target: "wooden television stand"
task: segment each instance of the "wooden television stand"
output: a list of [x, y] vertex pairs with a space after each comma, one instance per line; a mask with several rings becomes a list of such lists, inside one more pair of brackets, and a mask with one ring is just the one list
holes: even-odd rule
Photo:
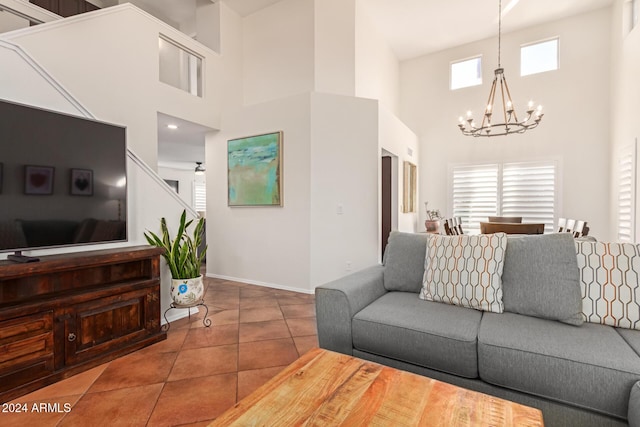
[[0, 402], [4, 403], [37, 389], [91, 368], [166, 338], [166, 333], [160, 329], [160, 276], [159, 265], [162, 249], [146, 246], [138, 246], [41, 257], [40, 262], [26, 263], [15, 263], [0, 260]]

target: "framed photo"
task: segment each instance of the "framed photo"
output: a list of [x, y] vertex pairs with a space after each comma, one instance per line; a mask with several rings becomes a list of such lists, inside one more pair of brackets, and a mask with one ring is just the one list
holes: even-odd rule
[[282, 189], [282, 168], [283, 158], [282, 153], [283, 131], [276, 132], [235, 139], [228, 141], [228, 205], [233, 207], [238, 206], [283, 206]]
[[25, 182], [24, 193], [30, 195], [49, 195], [53, 194], [54, 174], [55, 168], [48, 166], [39, 166], [25, 165]]
[[86, 169], [71, 169], [70, 188], [70, 194], [78, 196], [93, 196], [93, 171]]

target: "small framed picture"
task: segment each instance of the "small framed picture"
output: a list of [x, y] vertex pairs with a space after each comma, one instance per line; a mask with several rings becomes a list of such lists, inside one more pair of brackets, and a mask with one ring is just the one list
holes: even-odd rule
[[41, 166], [25, 165], [25, 182], [24, 193], [30, 195], [49, 195], [53, 194], [54, 174], [55, 168], [48, 166]]
[[93, 171], [86, 169], [71, 169], [70, 188], [70, 194], [78, 196], [93, 196]]

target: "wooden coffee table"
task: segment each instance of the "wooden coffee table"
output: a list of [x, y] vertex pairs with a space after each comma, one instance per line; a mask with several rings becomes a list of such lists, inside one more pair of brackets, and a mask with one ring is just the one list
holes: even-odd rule
[[340, 425], [418, 426], [543, 426], [542, 414], [540, 410], [455, 386], [432, 379], [323, 349], [314, 349], [307, 353], [265, 384], [222, 415], [208, 426], [298, 426], [302, 425], [331, 426]]

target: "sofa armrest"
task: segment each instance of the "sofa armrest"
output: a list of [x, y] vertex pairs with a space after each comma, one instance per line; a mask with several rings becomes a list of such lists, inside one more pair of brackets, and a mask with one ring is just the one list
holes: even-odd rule
[[637, 381], [632, 387], [630, 395], [628, 414], [628, 421], [630, 427], [640, 427], [640, 381]]
[[315, 292], [316, 300], [316, 310], [318, 337], [320, 347], [345, 354], [352, 355], [353, 349], [352, 340], [351, 321], [354, 315], [387, 292], [383, 283], [384, 266], [374, 266], [333, 281], [316, 288]]

